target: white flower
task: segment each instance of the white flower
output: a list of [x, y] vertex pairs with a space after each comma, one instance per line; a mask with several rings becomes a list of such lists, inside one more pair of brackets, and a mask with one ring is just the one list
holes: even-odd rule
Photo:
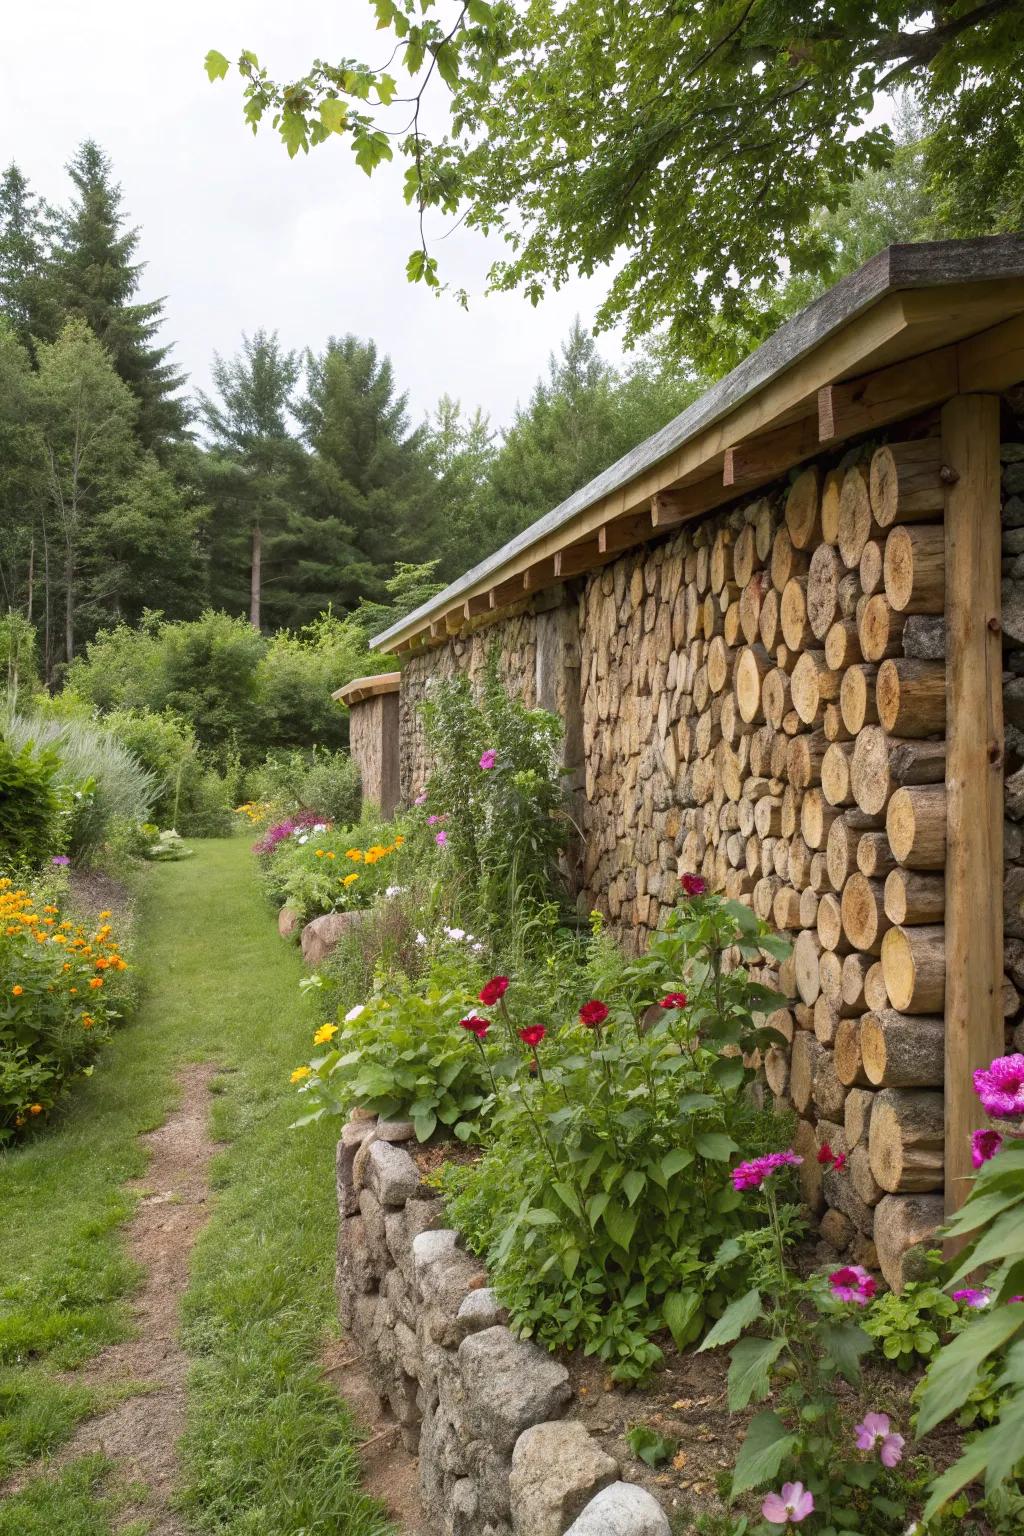
[[344, 1022], [353, 1022], [358, 1019], [365, 1010], [365, 1005], [355, 1005], [348, 1011], [344, 1017]]
[[474, 953], [480, 954], [484, 952], [484, 944], [478, 940], [471, 946]]
[[397, 885], [392, 885], [387, 887], [384, 894], [387, 899], [392, 899], [405, 892], [407, 888]]
[[327, 825], [324, 823], [316, 823], [311, 830], [315, 833], [323, 832], [327, 830]]
[[427, 938], [422, 932], [418, 932], [415, 941], [418, 946], [423, 947], [427, 946]]
[[308, 842], [308, 834], [304, 834], [298, 837], [298, 841], [300, 845], [304, 844]]
[[451, 927], [445, 924], [444, 931], [447, 937], [453, 941], [460, 942], [466, 938], [466, 932], [463, 928]]

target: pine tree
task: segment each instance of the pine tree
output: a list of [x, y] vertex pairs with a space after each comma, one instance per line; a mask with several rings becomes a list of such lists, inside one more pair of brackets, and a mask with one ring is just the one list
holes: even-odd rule
[[248, 608], [250, 622], [258, 631], [264, 621], [264, 584], [282, 578], [276, 567], [295, 501], [297, 472], [303, 456], [301, 447], [287, 426], [300, 367], [296, 353], [282, 350], [276, 333], [259, 330], [251, 338], [243, 335], [241, 352], [229, 361], [215, 354], [213, 376], [218, 399], [199, 394], [199, 411], [213, 444], [207, 463], [206, 492], [212, 508], [210, 527], [211, 572], [216, 599], [232, 613]]
[[385, 584], [399, 560], [420, 561], [435, 553], [438, 496], [422, 429], [410, 430], [406, 395], [397, 393], [391, 360], [378, 354], [375, 344], [349, 335], [330, 339], [322, 356], [307, 356], [307, 391], [296, 411], [313, 456], [308, 463], [308, 483], [301, 521], [294, 526], [304, 548], [297, 575], [307, 602], [322, 605], [331, 598], [343, 611], [353, 609], [361, 596], [385, 599]]
[[54, 214], [43, 201], [32, 193], [27, 179], [13, 161], [0, 178], [0, 312], [24, 346], [31, 350], [35, 340], [52, 340], [60, 327], [60, 309], [49, 261], [54, 231]]
[[162, 322], [163, 300], [134, 302], [144, 264], [133, 261], [139, 245], [139, 230], [125, 227], [120, 187], [113, 181], [111, 162], [95, 142], [86, 139], [67, 168], [77, 193], [63, 221], [55, 257], [55, 272], [61, 303], [67, 313], [81, 315], [110, 353], [119, 374], [139, 402], [138, 435], [144, 447], [157, 450], [184, 433], [187, 423], [186, 403], [175, 395], [186, 381], [168, 360], [171, 348], [153, 343]]
[[469, 415], [463, 414], [461, 403], [444, 394], [427, 425], [426, 443], [431, 465], [437, 479], [440, 506], [438, 556], [439, 573], [450, 581], [497, 549], [501, 539], [488, 496], [488, 477], [495, 459], [495, 436], [486, 414], [478, 407]]
[[43, 447], [38, 428], [33, 379], [28, 353], [7, 321], [0, 319], [0, 613], [16, 610], [32, 621], [37, 611], [37, 589], [42, 561], [42, 515], [45, 498]]

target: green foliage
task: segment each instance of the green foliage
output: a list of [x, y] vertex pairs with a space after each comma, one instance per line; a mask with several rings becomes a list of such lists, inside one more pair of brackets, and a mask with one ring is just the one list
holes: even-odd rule
[[[384, 602], [370, 601], [361, 596], [353, 618], [368, 641], [419, 608], [443, 589], [443, 583], [435, 579], [437, 559], [418, 564], [400, 561], [396, 564], [394, 575], [383, 582], [387, 598]], [[375, 665], [379, 665], [379, 658], [375, 658]]]
[[919, 1362], [932, 1360], [944, 1338], [954, 1331], [953, 1325], [959, 1314], [958, 1305], [942, 1289], [937, 1276], [934, 1280], [909, 1281], [900, 1293], [888, 1292], [873, 1304], [863, 1324], [866, 1333], [876, 1341], [885, 1359], [895, 1364], [900, 1370], [907, 1371]]
[[[769, 1040], [759, 1017], [774, 1006], [774, 995], [751, 981], [742, 965], [726, 972], [721, 962], [726, 950], [737, 944], [746, 963], [756, 963], [772, 939], [746, 908], [702, 895], [668, 911], [645, 956], [621, 964], [615, 989], [601, 993], [609, 1015], [591, 1027], [555, 1019], [527, 986], [522, 1004], [516, 979], [498, 1008], [499, 1045], [483, 1047], [497, 1083], [493, 1135], [479, 1164], [445, 1171], [450, 1216], [473, 1251], [480, 1254], [517, 1330], [549, 1346], [580, 1347], [607, 1362], [616, 1381], [642, 1380], [663, 1358], [654, 1335], [667, 1328], [679, 1349], [693, 1342], [764, 1263], [741, 1239], [764, 1222], [730, 1183], [727, 1166], [742, 1142], [761, 1144], [773, 1132], [747, 1101], [742, 1054]], [[539, 1018], [551, 1019], [554, 1028], [534, 1049], [523, 1046], [518, 1030]], [[611, 976], [603, 946], [595, 973], [576, 977], [577, 988]], [[715, 1269], [712, 1262], [726, 1239], [734, 1239], [728, 1261]]]
[[131, 752], [157, 782], [150, 814], [164, 828], [178, 830], [187, 836], [215, 836], [230, 833], [233, 821], [233, 811], [226, 782], [203, 760], [190, 725], [171, 711], [158, 714], [145, 709], [119, 709], [102, 716], [102, 727]]
[[268, 754], [263, 764], [249, 775], [249, 785], [256, 798], [273, 804], [275, 810], [291, 815], [313, 811], [320, 819], [349, 827], [359, 820], [361, 793], [358, 769], [349, 754], [314, 747], [309, 751], [276, 752]]
[[309, 1068], [296, 1068], [303, 1100], [311, 1105], [296, 1122], [299, 1126], [319, 1119], [325, 1114], [343, 1115], [356, 1103], [386, 1118], [409, 1118], [419, 1141], [427, 1141], [439, 1128], [463, 1141], [478, 1139], [481, 1108], [491, 1101], [491, 1087], [484, 1059], [470, 1034], [459, 1028], [459, 1020], [471, 1012], [475, 995], [464, 970], [438, 967], [420, 984], [408, 984], [350, 1010], [339, 1027], [328, 1024], [317, 1031], [314, 1043], [327, 1047], [322, 1054], [313, 1054]]
[[0, 616], [0, 704], [10, 710], [16, 709], [19, 693], [31, 694], [38, 686], [35, 628], [20, 614], [13, 611]]
[[[557, 861], [568, 837], [569, 825], [557, 752], [561, 735], [561, 721], [544, 710], [529, 710], [512, 697], [502, 681], [498, 648], [490, 649], [478, 702], [465, 676], [436, 684], [422, 712], [434, 762], [425, 801], [443, 845], [451, 880], [474, 925], [487, 924], [510, 931], [560, 893]], [[493, 752], [493, 767], [483, 768], [480, 759]]]
[[671, 1458], [678, 1448], [678, 1440], [669, 1439], [647, 1425], [639, 1424], [632, 1427], [625, 1436], [628, 1445], [633, 1454], [646, 1463], [650, 1468], [654, 1469]]
[[0, 1146], [45, 1118], [71, 1079], [88, 1068], [120, 1017], [126, 991], [121, 978], [126, 967], [109, 924], [84, 925], [64, 916], [57, 901], [41, 901], [6, 877], [0, 880]]
[[315, 821], [312, 812], [295, 819], [290, 817], [269, 828], [254, 850], [261, 855], [261, 880], [274, 906], [286, 905], [299, 914], [303, 922], [330, 912], [361, 910], [371, 906], [385, 891], [403, 885], [402, 870], [414, 861], [414, 849], [406, 849], [406, 836], [392, 824], [383, 824], [371, 816], [356, 826], [331, 826]]
[[54, 787], [59, 761], [54, 751], [36, 752], [28, 741], [16, 745], [0, 734], [0, 869], [34, 868], [58, 845], [61, 837], [60, 802]]
[[[436, 0], [390, 0], [376, 6], [379, 23], [395, 35], [394, 59], [413, 77], [417, 104], [430, 84], [450, 99], [447, 132], [428, 140], [416, 112], [393, 127], [406, 164], [405, 195], [421, 211], [434, 208], [505, 239], [507, 255], [490, 270], [492, 289], [520, 289], [533, 303], [577, 274], [606, 269], [611, 279], [598, 317], [604, 326], [624, 321], [629, 339], [667, 327], [674, 341], [700, 363], [707, 339], [760, 309], [772, 329], [771, 298], [787, 272], [801, 279], [826, 272], [833, 251], [815, 213], [840, 207], [861, 175], [890, 165], [897, 150], [892, 132], [873, 117], [880, 94], [901, 85], [921, 96], [937, 126], [925, 144], [926, 162], [941, 215], [957, 233], [1020, 227], [1021, 0], [925, 13], [917, 5], [840, 3], [824, 9], [742, 5], [726, 0], [681, 10], [648, 1], [611, 7], [588, 0], [540, 0], [526, 7], [475, 0], [452, 18]], [[236, 64], [243, 81], [246, 120], [254, 129], [269, 116], [291, 154], [341, 136], [367, 172], [392, 153], [385, 129], [395, 80], [354, 61], [316, 59], [302, 77], [283, 85], [247, 50]], [[436, 286], [441, 278], [421, 230], [409, 277]], [[231, 67], [216, 54], [213, 78]]]
[[968, 1239], [948, 1287], [964, 1284], [968, 1277], [987, 1269], [986, 1281], [992, 1305], [979, 1313], [955, 1338], [941, 1349], [929, 1367], [920, 1400], [917, 1432], [924, 1434], [975, 1398], [990, 1396], [993, 1387], [1000, 1395], [996, 1420], [977, 1434], [957, 1462], [936, 1480], [924, 1513], [927, 1520], [970, 1483], [983, 1481], [988, 1499], [1010, 1480], [1020, 1461], [1024, 1430], [1024, 1302], [1016, 1299], [1024, 1290], [1024, 1140], [1006, 1138], [1000, 1150], [979, 1169], [966, 1202], [946, 1226], [949, 1236]]
[[154, 776], [143, 768], [138, 759], [95, 721], [72, 718], [64, 722], [36, 716], [12, 717], [7, 728], [8, 741], [17, 748], [33, 747], [36, 752], [51, 750], [58, 760], [53, 783], [62, 793], [66, 824], [63, 836], [69, 852], [78, 862], [94, 863], [118, 825], [136, 826], [150, 819], [150, 808], [157, 785]]

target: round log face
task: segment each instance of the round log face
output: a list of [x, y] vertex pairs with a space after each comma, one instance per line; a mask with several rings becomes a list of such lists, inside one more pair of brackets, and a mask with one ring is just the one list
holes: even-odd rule
[[785, 521], [794, 547], [802, 551], [813, 547], [821, 537], [821, 471], [816, 465], [811, 465], [800, 473], [790, 488], [785, 506]]
[[941, 515], [944, 504], [944, 487], [941, 477], [942, 462], [940, 441], [934, 437], [887, 445], [878, 448], [872, 458], [870, 470], [870, 498], [874, 517], [880, 528], [887, 528], [898, 521], [909, 522]]
[[868, 472], [862, 463], [848, 468], [843, 478], [840, 500], [838, 546], [840, 556], [848, 571], [858, 568], [862, 552], [874, 528], [868, 485]]
[[837, 612], [838, 586], [842, 569], [837, 553], [830, 545], [822, 543], [818, 545], [811, 557], [806, 594], [807, 617], [812, 634], [820, 641], [824, 639], [835, 620]]
[[938, 926], [907, 927], [891, 928], [885, 935], [882, 946], [881, 957], [886, 990], [893, 1009], [903, 1013], [923, 1014], [941, 1012], [945, 997], [945, 958], [944, 929]]

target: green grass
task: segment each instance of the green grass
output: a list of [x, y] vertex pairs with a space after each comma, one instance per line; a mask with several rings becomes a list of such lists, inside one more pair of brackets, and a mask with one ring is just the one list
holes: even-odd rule
[[[56, 1382], [51, 1371], [80, 1363], [128, 1328], [128, 1301], [137, 1277], [124, 1255], [118, 1228], [133, 1206], [122, 1182], [145, 1173], [139, 1133], [162, 1123], [174, 1102], [174, 1074], [185, 1063], [210, 1059], [223, 1066], [212, 1102], [214, 1132], [225, 1144], [212, 1169], [216, 1198], [193, 1257], [193, 1279], [184, 1306], [184, 1343], [194, 1361], [183, 1460], [182, 1506], [195, 1530], [244, 1536], [384, 1536], [392, 1528], [359, 1490], [351, 1422], [317, 1368], [319, 1344], [334, 1325], [332, 1284], [335, 1232], [333, 1148], [337, 1127], [326, 1124], [290, 1131], [296, 1105], [287, 1072], [307, 1057], [315, 1007], [297, 991], [302, 969], [297, 952], [281, 943], [255, 884], [245, 839], [199, 842], [194, 860], [154, 867], [146, 876], [137, 941], [145, 991], [141, 1009], [104, 1053], [92, 1078], [70, 1097], [64, 1118], [0, 1162], [0, 1372], [0, 1402], [11, 1409], [0, 1432], [0, 1473], [58, 1445], [95, 1405], [88, 1392]], [[60, 1499], [66, 1485], [67, 1518], [46, 1517], [63, 1532], [105, 1533], [107, 1524], [73, 1523], [91, 1499], [97, 1521], [107, 1520], [99, 1472], [41, 1480], [0, 1508], [0, 1532], [41, 1529], [25, 1500]], [[14, 1504], [25, 1507], [25, 1524], [4, 1525]]]

